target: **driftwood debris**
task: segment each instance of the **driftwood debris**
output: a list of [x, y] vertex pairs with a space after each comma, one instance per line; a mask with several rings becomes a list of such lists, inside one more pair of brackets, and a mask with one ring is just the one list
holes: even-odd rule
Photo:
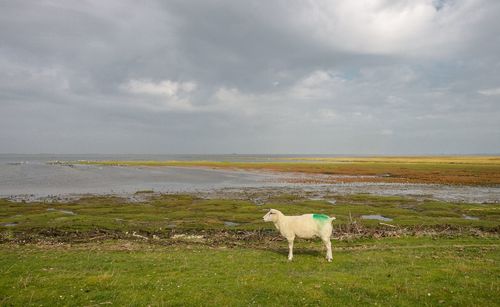
[[397, 228], [397, 226], [381, 222], [378, 223], [381, 225], [388, 226], [393, 228]]

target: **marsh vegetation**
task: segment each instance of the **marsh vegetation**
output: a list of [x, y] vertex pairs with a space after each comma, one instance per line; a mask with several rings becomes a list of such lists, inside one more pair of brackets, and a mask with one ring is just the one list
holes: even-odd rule
[[[493, 305], [498, 301], [500, 248], [498, 234], [500, 223], [500, 205], [453, 203], [408, 198], [365, 195], [329, 195], [327, 199], [314, 200], [290, 194], [275, 194], [255, 204], [256, 194], [245, 193], [237, 197], [206, 198], [195, 194], [159, 194], [141, 190], [133, 203], [128, 198], [91, 196], [68, 202], [38, 202], [28, 203], [0, 200], [1, 266], [0, 301], [2, 305], [163, 305], [223, 305], [344, 304], [463, 305]], [[335, 215], [333, 242], [334, 261], [330, 264], [324, 260], [322, 243], [317, 240], [297, 240], [294, 262], [286, 261], [287, 245], [270, 225], [262, 222], [262, 217], [271, 206], [289, 214], [312, 212]], [[378, 215], [390, 217], [392, 221], [366, 220], [362, 215]], [[479, 219], [466, 219], [468, 215]]]

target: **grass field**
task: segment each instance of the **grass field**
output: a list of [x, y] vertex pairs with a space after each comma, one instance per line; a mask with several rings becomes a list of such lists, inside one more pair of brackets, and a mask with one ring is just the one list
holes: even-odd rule
[[3, 246], [0, 252], [0, 272], [2, 276], [0, 287], [0, 305], [35, 306], [97, 306], [108, 305], [129, 306], [204, 305], [227, 306], [257, 305], [264, 306], [302, 305], [307, 306], [403, 305], [428, 306], [496, 306], [500, 299], [499, 240], [472, 238], [448, 239], [410, 238], [402, 240], [388, 239], [356, 243], [334, 242], [334, 262], [325, 263], [318, 243], [309, 248], [302, 243], [298, 244], [294, 261], [287, 262], [284, 249], [212, 248], [202, 246], [154, 246], [146, 244], [116, 241], [74, 246]]
[[[92, 306], [115, 305], [143, 306], [182, 305], [311, 305], [396, 305], [495, 306], [500, 298], [500, 242], [498, 234], [500, 223], [500, 205], [451, 203], [406, 198], [363, 195], [336, 196], [334, 206], [326, 200], [311, 200], [287, 194], [275, 195], [260, 206], [244, 199], [203, 199], [195, 195], [159, 195], [143, 191], [136, 195], [144, 200], [132, 203], [119, 197], [89, 197], [67, 203], [18, 203], [0, 200], [0, 305], [5, 306]], [[323, 245], [317, 240], [297, 240], [295, 248], [295, 256], [292, 262], [286, 261], [287, 245], [278, 235], [271, 224], [263, 223], [261, 218], [271, 206], [289, 214], [316, 212], [338, 216], [334, 226], [334, 263], [325, 262]], [[379, 214], [393, 219], [384, 222], [360, 219], [367, 214]]]
[[[393, 219], [388, 223], [401, 227], [428, 227], [448, 225], [455, 227], [476, 227], [482, 229], [495, 229], [499, 226], [500, 216], [500, 204], [479, 204], [451, 203], [433, 200], [422, 200], [393, 196], [377, 196], [365, 194], [355, 195], [335, 195], [335, 206], [327, 200], [313, 200], [288, 194], [280, 194], [268, 199], [264, 205], [257, 206], [249, 200], [241, 199], [205, 199], [192, 195], [170, 195], [152, 195], [141, 202], [133, 203], [124, 198], [91, 196], [68, 203], [46, 202], [23, 203], [0, 200], [0, 229], [22, 233], [31, 233], [48, 229], [66, 231], [78, 231], [83, 232], [95, 229], [101, 229], [123, 231], [140, 231], [160, 234], [171, 230], [215, 230], [220, 229], [243, 230], [271, 230], [275, 227], [262, 221], [262, 217], [271, 207], [280, 210], [290, 215], [312, 212], [336, 216], [335, 226], [342, 227], [350, 224], [354, 220], [358, 226], [366, 228], [375, 228], [380, 226], [379, 221], [361, 219], [361, 215], [379, 215]], [[228, 227], [225, 222], [238, 223]], [[6, 228], [5, 224], [16, 224]]]
[[[341, 178], [345, 182], [353, 181], [376, 182], [398, 182], [476, 185], [500, 185], [500, 157], [496, 156], [492, 157], [475, 156], [465, 157], [404, 157], [322, 158], [296, 158], [300, 161], [290, 158], [280, 159], [270, 162], [235, 162], [213, 161], [79, 161], [75, 163], [86, 164], [132, 166], [168, 166], [201, 167], [228, 169], [261, 170], [284, 172], [295, 172], [313, 174], [355, 176], [351, 178]], [[326, 178], [321, 178], [327, 182], [331, 182]]]

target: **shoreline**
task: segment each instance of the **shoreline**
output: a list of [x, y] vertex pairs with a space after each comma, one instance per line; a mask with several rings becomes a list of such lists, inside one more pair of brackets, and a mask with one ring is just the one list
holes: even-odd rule
[[347, 195], [364, 194], [376, 196], [389, 196], [406, 197], [411, 199], [422, 200], [428, 199], [456, 203], [491, 204], [500, 204], [500, 187], [478, 187], [435, 184], [389, 183], [359, 182], [348, 182], [333, 184], [299, 184], [240, 186], [230, 186], [215, 188], [158, 189], [148, 188], [131, 191], [112, 191], [80, 193], [76, 192], [62, 193], [40, 193], [0, 194], [0, 198], [15, 202], [24, 202], [28, 203], [39, 202], [69, 202], [89, 197], [116, 197], [127, 199], [131, 202], [137, 202], [150, 196], [185, 194], [206, 198], [221, 198], [226, 199], [230, 198], [243, 199], [250, 194], [263, 194], [255, 197], [263, 199], [270, 196], [284, 193], [306, 198], [319, 199], [327, 198], [336, 195], [343, 196]]

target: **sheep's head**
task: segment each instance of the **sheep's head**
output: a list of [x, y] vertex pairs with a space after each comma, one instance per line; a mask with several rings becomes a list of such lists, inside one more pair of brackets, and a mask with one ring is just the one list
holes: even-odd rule
[[270, 210], [263, 218], [264, 221], [269, 222], [276, 222], [278, 219], [281, 214], [282, 216], [282, 213], [278, 210], [274, 209], [270, 209]]

